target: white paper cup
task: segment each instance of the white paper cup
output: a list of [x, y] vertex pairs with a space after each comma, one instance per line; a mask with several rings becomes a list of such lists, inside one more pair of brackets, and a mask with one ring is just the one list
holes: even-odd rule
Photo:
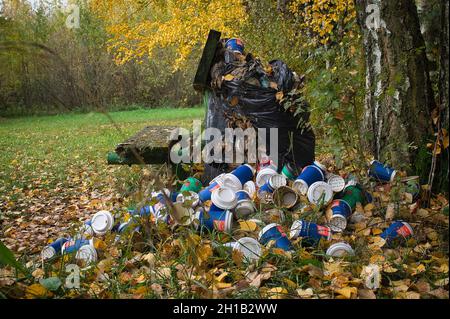
[[223, 173], [217, 176], [212, 180], [210, 181], [209, 185], [214, 184], [212, 183], [216, 182], [222, 183], [223, 182], [223, 178], [226, 174], [227, 173]]
[[173, 206], [173, 211], [171, 215], [176, 224], [181, 225], [190, 225], [193, 221], [195, 218], [195, 211], [191, 208], [187, 208], [182, 205], [182, 203], [175, 203]]
[[211, 199], [213, 204], [219, 208], [226, 210], [231, 209], [233, 209], [237, 204], [237, 200], [235, 192], [233, 189], [226, 187], [221, 187], [212, 192]]
[[114, 218], [110, 212], [106, 211], [99, 211], [92, 217], [91, 222], [91, 226], [95, 234], [100, 236], [104, 235], [111, 230], [114, 224]]
[[354, 255], [354, 251], [351, 246], [346, 243], [342, 242], [340, 242], [332, 245], [327, 249], [326, 254], [326, 255], [334, 257], [343, 257], [347, 255]]
[[272, 189], [275, 190], [283, 186], [286, 186], [287, 184], [287, 178], [284, 176], [280, 174], [275, 174], [269, 177], [269, 184]]
[[41, 252], [41, 258], [44, 260], [50, 259], [57, 255], [57, 254], [56, 250], [52, 247], [50, 246], [45, 246]]
[[265, 168], [258, 172], [258, 173], [256, 177], [256, 185], [259, 187], [261, 187], [268, 182], [271, 176], [277, 174], [277, 173], [278, 172], [271, 168]]
[[308, 189], [307, 195], [310, 202], [317, 205], [320, 201], [323, 195], [325, 195], [323, 198], [323, 204], [327, 205], [332, 199], [333, 197], [333, 192], [330, 185], [328, 183], [319, 181], [321, 182], [316, 182], [311, 185]]
[[290, 232], [290, 237], [291, 239], [295, 239], [299, 237], [300, 232], [302, 228], [302, 224], [303, 224], [302, 220], [297, 220], [295, 221], [294, 221], [291, 227]]
[[273, 200], [275, 204], [280, 206], [284, 208], [288, 208], [289, 209], [295, 206], [295, 205], [298, 201], [298, 195], [296, 191], [291, 188], [286, 186], [282, 186], [275, 190], [273, 196]]

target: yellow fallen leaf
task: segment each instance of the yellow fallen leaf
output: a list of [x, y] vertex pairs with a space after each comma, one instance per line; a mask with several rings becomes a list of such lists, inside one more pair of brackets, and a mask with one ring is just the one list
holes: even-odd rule
[[356, 287], [343, 287], [345, 288], [335, 290], [335, 292], [343, 296], [347, 299], [355, 298], [357, 294], [358, 290]]
[[255, 231], [257, 228], [257, 224], [253, 221], [241, 221], [240, 223], [239, 221], [240, 228], [241, 230], [251, 232]]
[[374, 228], [373, 230], [372, 228], [372, 234], [376, 236], [377, 235], [381, 234], [383, 232], [382, 230], [378, 228]]
[[230, 74], [225, 75], [223, 78], [225, 81], [231, 81], [235, 78], [234, 75]]
[[293, 289], [297, 288], [297, 284], [291, 280], [287, 278], [283, 278], [283, 280], [288, 286], [289, 287]]
[[309, 298], [313, 296], [314, 294], [313, 290], [311, 289], [313, 288], [308, 288], [304, 290], [302, 289], [297, 289], [296, 291], [298, 295], [302, 298]]
[[267, 292], [268, 298], [271, 299], [283, 299], [284, 296], [282, 295], [287, 295], [288, 293], [288, 292], [285, 288], [279, 287], [274, 287], [276, 288], [269, 289]]
[[26, 295], [25, 295], [27, 299], [43, 298], [47, 298], [52, 296], [53, 294], [40, 284], [32, 284], [26, 288]]
[[285, 94], [281, 91], [280, 91], [276, 93], [276, 99], [277, 101], [281, 101], [283, 99], [284, 95]]
[[201, 245], [196, 249], [196, 253], [197, 259], [199, 264], [201, 264], [209, 259], [213, 254], [213, 253], [212, 249], [210, 245]]

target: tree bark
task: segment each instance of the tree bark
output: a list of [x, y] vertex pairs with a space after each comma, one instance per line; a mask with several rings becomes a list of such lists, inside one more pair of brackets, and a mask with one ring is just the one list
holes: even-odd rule
[[[427, 139], [433, 135], [432, 123], [430, 114], [435, 105], [429, 74], [424, 41], [420, 29], [417, 9], [413, 0], [356, 0], [358, 20], [363, 35], [366, 64], [366, 92], [364, 125], [363, 129], [369, 137], [367, 145], [374, 157], [384, 162], [388, 162], [396, 168], [407, 169], [413, 166], [418, 150], [426, 145]], [[428, 172], [419, 172], [424, 175]]]

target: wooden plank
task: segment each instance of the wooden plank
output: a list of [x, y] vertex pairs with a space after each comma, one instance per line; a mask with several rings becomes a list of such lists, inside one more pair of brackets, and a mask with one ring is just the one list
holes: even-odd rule
[[210, 72], [214, 59], [217, 48], [220, 42], [221, 33], [214, 30], [210, 30], [199, 64], [197, 70], [194, 80], [193, 86], [196, 91], [202, 92], [209, 87], [210, 80]]

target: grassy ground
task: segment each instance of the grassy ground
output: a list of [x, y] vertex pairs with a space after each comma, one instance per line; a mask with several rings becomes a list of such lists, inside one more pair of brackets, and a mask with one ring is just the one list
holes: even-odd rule
[[[22, 212], [25, 220], [17, 223], [29, 222], [38, 215], [54, 214], [66, 211], [68, 207], [76, 206], [81, 219], [84, 212], [91, 213], [92, 209], [81, 204], [83, 198], [109, 198], [116, 191], [123, 194], [128, 186], [132, 186], [139, 173], [137, 168], [110, 166], [106, 165], [106, 156], [108, 151], [114, 150], [115, 146], [146, 126], [180, 126], [189, 127], [194, 119], [203, 119], [204, 111], [201, 107], [189, 109], [162, 109], [140, 110], [108, 113], [120, 130], [120, 132], [106, 115], [100, 113], [78, 114], [68, 114], [55, 116], [30, 117], [11, 119], [0, 119], [0, 217], [4, 222], [0, 234], [3, 238], [8, 229], [6, 221]], [[46, 241], [45, 237], [55, 235], [66, 228], [61, 225], [53, 228], [48, 232], [41, 233], [34, 239], [31, 233], [18, 234], [19, 241], [12, 238], [6, 241], [9, 247], [18, 250], [28, 251], [31, 243], [32, 251], [37, 251], [39, 245]]]

